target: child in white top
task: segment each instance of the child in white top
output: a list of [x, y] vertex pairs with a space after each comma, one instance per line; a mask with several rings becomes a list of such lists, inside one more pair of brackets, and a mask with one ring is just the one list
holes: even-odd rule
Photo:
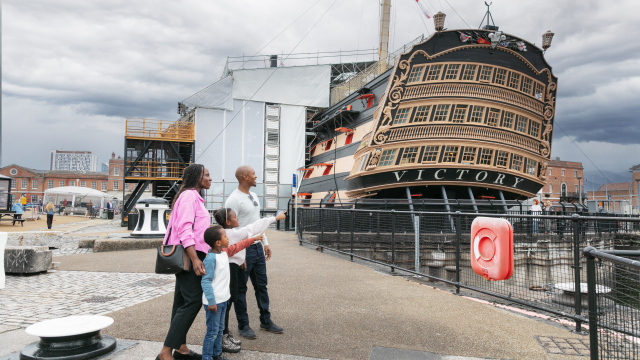
[[238, 243], [231, 245], [225, 231], [219, 226], [213, 226], [204, 231], [204, 241], [210, 246], [210, 250], [203, 262], [206, 273], [201, 280], [201, 286], [203, 290], [203, 302], [206, 314], [207, 331], [203, 343], [202, 360], [223, 359], [221, 345], [222, 341], [223, 317], [226, 312], [226, 304], [230, 297], [229, 285], [230, 279], [228, 257], [233, 255], [253, 244], [256, 239], [261, 240], [260, 236], [246, 239]]
[[[234, 210], [227, 208], [218, 209], [214, 214], [214, 218], [218, 224], [224, 228], [230, 244], [234, 244], [255, 234], [261, 234], [272, 224], [279, 220], [284, 220], [286, 216], [284, 212], [275, 217], [268, 217], [260, 219], [244, 227], [239, 228], [239, 221]], [[235, 339], [229, 330], [228, 324], [231, 305], [236, 300], [237, 290], [237, 281], [240, 272], [246, 270], [245, 259], [246, 251], [244, 249], [229, 257], [230, 279], [230, 298], [227, 304], [225, 318], [225, 323], [222, 347], [225, 352], [236, 352], [240, 351], [241, 341]]]

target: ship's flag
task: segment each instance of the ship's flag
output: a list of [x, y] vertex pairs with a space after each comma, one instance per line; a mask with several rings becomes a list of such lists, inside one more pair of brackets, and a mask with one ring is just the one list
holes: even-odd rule
[[427, 9], [424, 3], [425, 3], [425, 0], [416, 0], [416, 2], [421, 12], [425, 15], [427, 19], [431, 19], [431, 14]]
[[497, 46], [505, 48], [509, 47], [510, 42], [508, 41], [502, 41], [504, 42], [500, 42]]
[[527, 45], [523, 42], [519, 42], [515, 44], [517, 45], [519, 51], [527, 51], [526, 46]]
[[477, 41], [478, 44], [490, 44], [490, 42], [480, 37], [479, 37]]
[[460, 38], [461, 42], [466, 42], [472, 38], [468, 35], [464, 33], [460, 33]]

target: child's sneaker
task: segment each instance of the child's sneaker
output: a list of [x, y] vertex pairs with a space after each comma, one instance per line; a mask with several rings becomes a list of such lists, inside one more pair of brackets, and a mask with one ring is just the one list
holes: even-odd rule
[[225, 336], [233, 343], [239, 346], [241, 346], [242, 342], [240, 339], [235, 339], [231, 333], [227, 333], [229, 334], [223, 335]]
[[222, 342], [222, 351], [225, 352], [232, 353], [236, 353], [240, 352], [241, 348], [239, 345], [237, 345], [229, 339], [228, 335], [223, 335]]

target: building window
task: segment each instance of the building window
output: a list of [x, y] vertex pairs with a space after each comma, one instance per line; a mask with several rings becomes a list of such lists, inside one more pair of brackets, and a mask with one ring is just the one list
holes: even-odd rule
[[527, 159], [526, 166], [526, 171], [529, 175], [536, 176], [537, 170], [537, 161], [529, 159]]
[[535, 97], [539, 99], [539, 100], [543, 100], [543, 96], [544, 86], [538, 83], [536, 83], [535, 86]]
[[398, 149], [393, 149], [391, 150], [385, 150], [382, 155], [378, 167], [380, 167], [389, 166], [393, 164], [397, 150]]
[[476, 152], [477, 148], [473, 147], [465, 147], [463, 153], [462, 158], [462, 162], [474, 163], [475, 161]]
[[86, 187], [86, 181], [80, 181], [80, 187]]
[[115, 176], [119, 175], [120, 171], [120, 167], [114, 167], [114, 175], [117, 175]]
[[495, 83], [501, 85], [505, 85], [506, 76], [507, 72], [505, 69], [497, 69], [496, 72]]
[[61, 187], [65, 186], [65, 182], [62, 180], [60, 181], [59, 182], [59, 187]]
[[498, 123], [498, 121], [500, 117], [500, 111], [499, 109], [491, 108], [488, 115], [487, 120], [487, 125], [495, 127]]
[[416, 114], [414, 118], [413, 123], [422, 122], [426, 122], [428, 118], [430, 110], [430, 105], [425, 105], [427, 106], [419, 106], [416, 111]]
[[479, 80], [485, 82], [489, 82], [491, 81], [492, 71], [493, 71], [493, 67], [489, 66], [482, 66], [480, 73], [480, 75]]
[[17, 183], [16, 179], [11, 179], [11, 189], [16, 189]]
[[561, 176], [564, 177], [565, 177], [565, 169], [562, 169], [561, 172]]
[[38, 202], [37, 195], [31, 195], [31, 203], [36, 203]]
[[400, 164], [404, 164], [415, 163], [418, 153], [419, 147], [411, 147], [409, 148], [405, 148], [402, 157], [400, 161]]
[[32, 188], [33, 190], [37, 190], [38, 188], [38, 181], [39, 180], [36, 179], [32, 180]]
[[414, 67], [409, 75], [407, 82], [409, 83], [421, 81], [424, 69], [424, 66], [420, 66], [418, 67]]
[[107, 191], [107, 182], [102, 181], [104, 182], [101, 183], [101, 187], [102, 191]]
[[113, 184], [113, 190], [119, 190], [119, 183], [118, 181], [114, 181]]
[[548, 175], [551, 176], [552, 174], [552, 168], [547, 169], [549, 170], [549, 171]]
[[561, 186], [561, 190], [562, 196], [566, 196], [567, 190], [567, 186], [564, 182]]
[[453, 79], [457, 79], [459, 70], [461, 65], [459, 64], [450, 64], [447, 69], [446, 72], [445, 78], [446, 80]]
[[508, 160], [508, 153], [504, 151], [497, 151], [497, 157], [496, 166], [506, 168]]
[[21, 182], [21, 189], [27, 189], [27, 180], [25, 179], [24, 178]]
[[512, 129], [513, 127], [514, 114], [510, 112], [506, 112], [505, 110], [503, 118], [501, 122], [501, 127]]
[[510, 87], [514, 89], [518, 90], [519, 88], [520, 75], [512, 72], [510, 77], [509, 86]]
[[92, 189], [96, 190], [97, 188], [97, 183], [96, 181], [92, 181], [91, 184], [91, 189]]
[[522, 161], [522, 156], [514, 154], [512, 159], [511, 168], [512, 170], [521, 171]]
[[480, 157], [480, 164], [483, 165], [491, 165], [493, 150], [489, 149], [482, 149], [482, 151]]
[[14, 176], [18, 174], [18, 173], [17, 169], [13, 168], [11, 169], [10, 170], [10, 175]]
[[444, 156], [442, 162], [448, 163], [456, 162], [458, 154], [459, 148], [458, 146], [447, 146], [445, 147]]
[[524, 92], [528, 94], [529, 95], [531, 95], [533, 83], [532, 79], [527, 77], [523, 77], [522, 90]]
[[70, 186], [75, 186], [76, 184], [76, 182], [74, 181], [70, 181]]
[[552, 190], [552, 184], [549, 184], [549, 193], [550, 193], [554, 192]]
[[452, 122], [457, 123], [463, 123], [466, 117], [468, 106], [466, 105], [456, 105], [453, 116], [452, 121]]
[[394, 125], [398, 125], [406, 123], [408, 120], [411, 108], [402, 108], [397, 111], [393, 124]]
[[520, 132], [525, 133], [527, 132], [527, 125], [528, 119], [522, 116], [518, 115], [515, 117], [517, 118], [516, 125], [516, 130]]
[[449, 105], [448, 105], [441, 104], [436, 107], [433, 121], [446, 121], [448, 116], [449, 110]]
[[536, 122], [532, 121], [531, 124], [531, 126], [529, 134], [534, 137], [538, 138], [540, 129], [540, 124]]
[[578, 185], [574, 185], [574, 192], [577, 193], [578, 193]]
[[437, 161], [437, 159], [439, 151], [439, 146], [426, 146], [424, 150], [424, 152], [422, 162], [427, 163], [432, 163]]
[[462, 80], [474, 80], [477, 66], [475, 65], [466, 65], [463, 73]]
[[481, 123], [482, 123], [484, 112], [485, 107], [479, 106], [474, 106], [471, 113], [470, 122]]
[[440, 78], [440, 74], [442, 69], [442, 64], [438, 65], [431, 65], [426, 79], [428, 81], [434, 80], [438, 80]]
[[52, 180], [48, 180], [48, 188], [51, 189], [54, 187], [54, 185], [53, 187], [54, 181]]

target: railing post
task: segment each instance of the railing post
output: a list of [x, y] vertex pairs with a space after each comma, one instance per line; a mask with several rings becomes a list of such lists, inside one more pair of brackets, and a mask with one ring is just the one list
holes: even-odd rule
[[587, 263], [587, 275], [588, 297], [588, 314], [589, 326], [590, 348], [590, 359], [594, 360], [598, 360], [598, 340], [597, 317], [597, 305], [596, 284], [596, 280], [595, 257], [588, 253], [588, 248], [586, 248], [584, 252]]
[[394, 269], [395, 263], [395, 230], [396, 216], [395, 211], [393, 208], [391, 211], [391, 220], [392, 224], [391, 235], [391, 250], [392, 254], [391, 257], [391, 261], [393, 266], [391, 268], [391, 272], [395, 272], [395, 267]]
[[[461, 245], [461, 215], [459, 214], [456, 217], [456, 264], [455, 262], [456, 270], [456, 294], [460, 294], [460, 285], [459, 287], [460, 279], [460, 267]], [[457, 213], [460, 213], [459, 210]]]
[[[575, 213], [572, 218], [574, 245], [574, 278], [575, 282], [574, 289], [575, 310], [576, 316], [581, 316], [582, 306], [581, 281], [580, 272], [580, 234], [579, 230], [580, 216]], [[581, 332], [581, 321], [576, 319], [576, 332], [579, 333]]]
[[323, 210], [324, 210], [321, 206], [320, 208], [320, 224], [321, 230], [320, 247], [320, 251], [323, 252], [323, 245], [322, 245], [324, 242], [324, 229], [323, 214]]
[[415, 259], [414, 263], [415, 269], [416, 272], [420, 272], [420, 238], [419, 240], [420, 232], [420, 219], [419, 215], [415, 215], [414, 218], [415, 243]]
[[354, 209], [351, 209], [350, 213], [351, 215], [351, 223], [350, 242], [350, 261], [354, 262], [353, 261], [354, 243], [354, 223], [355, 225], [354, 218]]
[[303, 210], [302, 208], [298, 208], [298, 213], [296, 213], [296, 216], [295, 221], [298, 221], [297, 225], [299, 240], [299, 246], [303, 246], [302, 240], [303, 238], [303, 230], [304, 232], [303, 223], [303, 218], [304, 218], [303, 214]]

